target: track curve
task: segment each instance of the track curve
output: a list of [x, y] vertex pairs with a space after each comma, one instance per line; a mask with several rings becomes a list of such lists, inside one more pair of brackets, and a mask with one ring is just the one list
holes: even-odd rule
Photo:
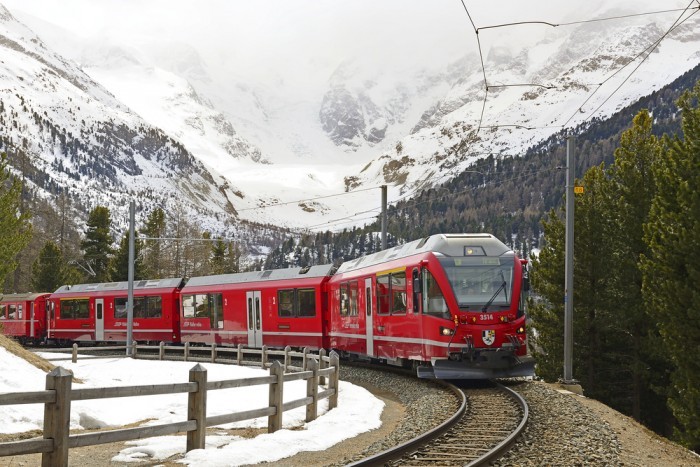
[[507, 452], [526, 426], [529, 414], [529, 410], [526, 401], [514, 391], [498, 383], [493, 383], [493, 387], [464, 389], [445, 383], [457, 394], [461, 394], [462, 402], [458, 411], [449, 419], [439, 426], [405, 443], [373, 456], [361, 460], [350, 465], [356, 466], [377, 465], [409, 465], [413, 466], [428, 465], [439, 465], [478, 466], [487, 465]]

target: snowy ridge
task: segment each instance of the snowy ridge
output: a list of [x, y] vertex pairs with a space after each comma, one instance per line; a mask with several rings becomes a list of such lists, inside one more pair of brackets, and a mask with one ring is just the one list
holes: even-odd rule
[[36, 190], [47, 195], [65, 189], [81, 209], [88, 211], [98, 204], [110, 207], [117, 222], [124, 217], [130, 199], [140, 199], [142, 209], [167, 204], [169, 199], [177, 199], [205, 224], [222, 231], [225, 223], [214, 218], [217, 214], [229, 216], [236, 212], [228, 199], [233, 193], [225, 189], [225, 181], [216, 181], [200, 162], [182, 145], [146, 122], [76, 66], [53, 52], [30, 30], [14, 19], [4, 7], [0, 6], [0, 46], [3, 52], [0, 67], [0, 92], [3, 96], [0, 117], [4, 147], [11, 154], [19, 148], [27, 155], [31, 165], [43, 175], [29, 180]]
[[[528, 25], [480, 31], [484, 67], [482, 71], [476, 39], [459, 2], [386, 2], [380, 6], [357, 3], [319, 6], [309, 0], [273, 3], [269, 10], [221, 0], [211, 0], [204, 10], [185, 2], [173, 2], [159, 24], [137, 25], [130, 8], [119, 10], [75, 0], [71, 4], [85, 7], [86, 32], [76, 27], [75, 19], [42, 0], [4, 0], [60, 55], [52, 53], [32, 31], [2, 14], [7, 59], [0, 66], [5, 117], [13, 112], [23, 121], [22, 131], [10, 130], [13, 145], [22, 146], [21, 132], [44, 170], [61, 186], [66, 184], [89, 207], [118, 195], [143, 193], [144, 210], [182, 199], [187, 211], [215, 233], [232, 232], [227, 220], [234, 218], [309, 230], [338, 229], [371, 221], [380, 212], [380, 185], [389, 185], [389, 202], [450, 179], [486, 155], [517, 155], [557, 132], [606, 116], [668, 83], [700, 63], [698, 14], [662, 40], [635, 73], [645, 50], [663, 36], [681, 12], [674, 12], [557, 27]], [[549, 2], [517, 3], [494, 14], [488, 7], [468, 4], [477, 26], [532, 19], [565, 20], [603, 18], [659, 9], [655, 1], [623, 1], [614, 3], [595, 1], [553, 6]], [[46, 121], [93, 149], [109, 141], [109, 162], [90, 158], [88, 148], [75, 148], [48, 136]], [[141, 13], [161, 11], [156, 3], [139, 6]], [[663, 8], [684, 8], [688, 3], [674, 0]], [[47, 112], [38, 125], [31, 113]], [[484, 74], [489, 87], [484, 106]], [[82, 170], [88, 161], [97, 168]]]

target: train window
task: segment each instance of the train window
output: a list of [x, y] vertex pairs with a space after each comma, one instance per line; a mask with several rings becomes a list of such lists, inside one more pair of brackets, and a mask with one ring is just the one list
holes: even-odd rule
[[24, 305], [20, 304], [18, 306], [18, 319], [23, 319], [23, 306]]
[[312, 317], [316, 315], [315, 289], [286, 289], [278, 291], [278, 317]]
[[392, 299], [391, 310], [392, 314], [406, 313], [407, 306], [407, 302], [406, 298], [407, 294], [406, 289], [406, 273], [404, 272], [395, 273], [391, 274], [391, 295]]
[[377, 314], [399, 314], [406, 313], [407, 306], [406, 277], [405, 271], [401, 271], [377, 277]]
[[389, 314], [391, 309], [390, 308], [390, 275], [386, 275], [382, 276], [377, 276], [377, 314]]
[[85, 298], [86, 299], [71, 299], [61, 300], [60, 304], [59, 319], [85, 319], [89, 318], [89, 299]]
[[284, 290], [278, 290], [278, 317], [291, 317], [295, 316], [294, 307], [294, 289], [288, 289]]
[[298, 316], [303, 317], [314, 317], [316, 314], [315, 293], [314, 289], [298, 289]]
[[349, 295], [350, 297], [349, 301], [350, 309], [349, 311], [351, 316], [358, 316], [358, 285], [357, 281], [353, 281], [349, 283]]
[[195, 317], [195, 295], [183, 295], [182, 298], [183, 318], [191, 318]]
[[146, 315], [147, 318], [162, 318], [162, 312], [163, 308], [162, 303], [162, 296], [147, 296]]
[[116, 319], [127, 319], [127, 298], [118, 297], [114, 299], [114, 304], [113, 317]]
[[10, 304], [12, 305], [8, 305], [8, 317], [7, 319], [11, 320], [16, 319], [16, 305]]
[[[135, 319], [152, 318], [158, 318], [162, 317], [162, 300], [161, 296], [148, 296], [144, 297], [134, 297], [133, 308], [133, 316]], [[113, 314], [115, 319], [127, 319], [127, 311], [128, 297], [117, 297], [114, 301], [114, 310]]]
[[339, 300], [339, 314], [342, 316], [349, 316], [349, 295], [347, 285], [347, 283], [343, 283], [339, 285], [337, 296]]
[[447, 314], [449, 318], [448, 308], [442, 290], [432, 274], [426, 269], [424, 269], [422, 279], [423, 281], [422, 288], [424, 292], [423, 297], [423, 307], [424, 313], [443, 317]]
[[203, 294], [182, 295], [183, 307], [183, 316], [186, 318], [206, 318], [209, 320], [211, 329], [220, 328], [223, 324], [223, 298], [221, 293]]
[[[498, 309], [505, 309], [509, 307], [512, 299], [513, 277], [514, 265], [512, 256], [496, 257], [474, 256], [476, 257], [450, 258], [440, 258], [440, 262], [444, 269], [455, 297], [460, 308], [476, 312], [483, 312], [485, 307], [491, 310]], [[445, 290], [447, 293], [447, 287], [445, 283]]]
[[[135, 319], [152, 318], [162, 318], [162, 296], [133, 297], [133, 316]], [[127, 309], [128, 297], [116, 297], [114, 303], [114, 318], [121, 319], [127, 318]]]
[[340, 316], [358, 316], [358, 285], [357, 281], [350, 281], [340, 284], [339, 288], [340, 300]]
[[2, 320], [6, 319], [7, 307], [7, 305], [0, 305], [0, 320]]

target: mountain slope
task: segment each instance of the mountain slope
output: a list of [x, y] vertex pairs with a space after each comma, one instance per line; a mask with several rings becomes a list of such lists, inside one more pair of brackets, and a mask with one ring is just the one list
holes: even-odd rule
[[0, 47], [2, 54], [0, 65], [0, 136], [3, 150], [11, 155], [10, 163], [27, 175], [29, 183], [44, 197], [66, 191], [75, 203], [77, 209], [86, 214], [95, 205], [105, 205], [113, 209], [115, 221], [124, 219], [129, 200], [138, 199], [140, 210], [149, 211], [154, 206], [180, 204], [201, 220], [203, 226], [224, 230], [224, 222], [215, 219], [236, 216], [231, 199], [235, 197], [225, 180], [215, 178], [184, 146], [138, 116], [76, 66], [53, 52], [31, 31], [14, 19], [7, 9], [0, 5]]

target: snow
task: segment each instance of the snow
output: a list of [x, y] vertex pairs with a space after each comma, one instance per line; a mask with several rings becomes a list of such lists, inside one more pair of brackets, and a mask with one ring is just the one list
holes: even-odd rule
[[[210, 0], [204, 7], [190, 0], [133, 0], [94, 2], [87, 0], [2, 0], [6, 6], [44, 40], [47, 46], [78, 65], [72, 65], [116, 97], [108, 100], [100, 87], [89, 91], [98, 98], [94, 103], [80, 102], [79, 120], [100, 121], [100, 102], [120, 102], [119, 118], [133, 122], [146, 121], [180, 142], [219, 180], [230, 182], [230, 199], [242, 219], [301, 229], [332, 230], [373, 221], [380, 210], [380, 186], [389, 183], [389, 203], [431, 184], [449, 179], [486, 155], [521, 155], [529, 147], [566, 128], [607, 116], [683, 74], [700, 62], [697, 46], [697, 17], [666, 38], [628, 80], [639, 59], [621, 71], [622, 64], [659, 38], [678, 19], [679, 11], [586, 24], [565, 23], [662, 9], [655, 0], [584, 1], [564, 2], [538, 1], [466, 2], [470, 17], [459, 2], [444, 0], [343, 1], [323, 3], [313, 0], [273, 0], [260, 6], [238, 0]], [[322, 129], [319, 114], [324, 97], [336, 87], [346, 90], [364, 112], [366, 128], [387, 129], [384, 140], [375, 144], [356, 136], [357, 147], [336, 146]], [[49, 106], [49, 114], [79, 132], [80, 128], [60, 102], [68, 96], [78, 100], [75, 91], [59, 88], [57, 93], [45, 93], [40, 111]], [[413, 164], [404, 167], [405, 185], [395, 185], [385, 179], [385, 164], [407, 157]], [[561, 25], [532, 24], [482, 30], [478, 33], [485, 65], [482, 71], [472, 20], [476, 28], [511, 22], [545, 21]], [[31, 77], [37, 70], [9, 55], [6, 67]], [[134, 179], [140, 188], [158, 179], [156, 190], [175, 191], [165, 178]], [[414, 132], [422, 117], [437, 107], [444, 109], [426, 127]], [[516, 83], [517, 87], [490, 89], [484, 109], [484, 74], [489, 85]], [[451, 150], [481, 125], [476, 139], [456, 153]], [[663, 10], [687, 7], [688, 0], [667, 0]], [[18, 39], [29, 34], [14, 24], [9, 36]], [[347, 177], [355, 177], [356, 190], [346, 189]], [[555, 86], [549, 89], [519, 85], [527, 83]], [[207, 203], [221, 206], [223, 199], [211, 198]], [[46, 165], [56, 158], [45, 150]], [[444, 129], [464, 128], [445, 136]], [[404, 149], [399, 155], [395, 148], [400, 141]], [[316, 197], [316, 202], [291, 203]], [[376, 214], [367, 218], [368, 206]]]
[[[229, 466], [276, 461], [304, 451], [324, 450], [340, 442], [381, 426], [380, 418], [384, 403], [362, 388], [341, 380], [339, 387], [338, 407], [329, 411], [327, 398], [319, 403], [319, 418], [305, 424], [305, 407], [283, 413], [283, 429], [271, 434], [265, 433], [249, 439], [229, 435], [224, 431], [206, 437], [206, 449], [188, 452], [181, 462], [193, 466]], [[144, 426], [184, 421], [187, 417], [187, 393], [72, 402], [70, 429], [116, 428], [129, 424]], [[125, 358], [79, 359], [77, 363], [71, 363], [69, 354], [38, 354], [46, 358], [65, 356], [67, 360], [55, 363], [73, 372], [84, 383], [73, 383], [73, 388], [128, 386], [187, 382], [189, 370], [196, 364], [189, 362], [135, 360]], [[0, 393], [43, 390], [45, 386], [45, 373], [0, 346]], [[268, 390], [254, 387], [209, 391], [207, 395], [207, 416], [211, 416], [266, 407], [268, 403]], [[186, 435], [158, 437], [127, 442], [128, 446], [112, 459], [122, 462], [139, 462], [145, 459], [162, 460], [179, 453], [185, 454]], [[0, 412], [0, 425], [5, 433], [15, 433], [43, 428], [43, 404], [24, 405], [4, 406]], [[265, 370], [222, 364], [201, 364], [206, 368], [208, 381], [239, 379], [268, 375]], [[284, 384], [284, 400], [289, 401], [306, 397], [306, 381], [295, 381]], [[266, 428], [267, 418], [251, 420], [223, 425], [219, 428]]]

